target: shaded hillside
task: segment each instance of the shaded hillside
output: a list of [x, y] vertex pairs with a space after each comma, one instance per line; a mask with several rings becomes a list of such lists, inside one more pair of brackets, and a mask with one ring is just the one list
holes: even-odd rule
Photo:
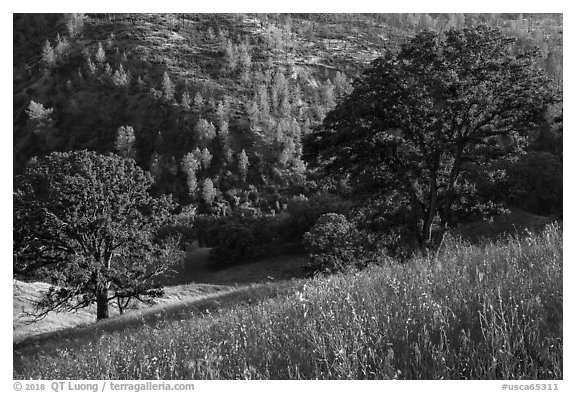
[[[543, 52], [542, 64], [554, 78], [561, 73], [562, 17], [557, 15], [522, 15], [400, 14], [373, 15], [317, 14], [276, 15], [182, 14], [89, 14], [82, 16], [15, 15], [14, 20], [15, 37], [14, 72], [14, 164], [17, 172], [30, 157], [54, 150], [91, 149], [101, 152], [118, 151], [123, 142], [131, 145], [129, 154], [156, 177], [156, 192], [174, 194], [184, 203], [203, 202], [209, 205], [216, 201], [234, 207], [264, 196], [260, 206], [273, 208], [288, 187], [295, 195], [305, 189], [305, 165], [301, 158], [301, 138], [320, 123], [339, 97], [351, 91], [350, 83], [369, 63], [390, 48], [396, 47], [420, 29], [440, 29], [482, 22], [490, 23], [519, 38], [518, 47], [539, 46]], [[131, 126], [133, 136], [122, 142], [118, 129]], [[31, 101], [43, 106], [31, 108]]]

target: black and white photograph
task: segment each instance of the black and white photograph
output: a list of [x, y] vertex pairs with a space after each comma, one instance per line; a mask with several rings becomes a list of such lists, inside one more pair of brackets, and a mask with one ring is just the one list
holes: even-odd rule
[[[13, 390], [74, 391], [147, 390], [215, 391], [201, 386], [205, 380], [394, 380], [503, 381], [492, 390], [557, 390], [564, 379], [563, 310], [563, 11], [540, 13], [388, 13], [384, 12], [242, 13], [231, 12], [119, 13], [13, 13], [12, 255], [13, 351]], [[138, 387], [121, 381], [149, 381]]]

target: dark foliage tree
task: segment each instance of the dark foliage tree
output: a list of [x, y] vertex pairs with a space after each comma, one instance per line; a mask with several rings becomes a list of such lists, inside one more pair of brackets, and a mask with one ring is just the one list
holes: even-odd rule
[[113, 299], [124, 306], [129, 299], [149, 300], [162, 294], [162, 288], [154, 283], [154, 278], [182, 258], [175, 238], [162, 239], [157, 236], [157, 231], [170, 217], [171, 202], [166, 198], [154, 199], [147, 192], [152, 183], [152, 177], [137, 166], [134, 161], [111, 154], [101, 155], [86, 151], [63, 152], [30, 161], [23, 174], [16, 177], [14, 197], [14, 272], [21, 275], [35, 274], [49, 280], [53, 285], [38, 303], [37, 317], [45, 316], [49, 311], [72, 311], [97, 303], [97, 320], [109, 317], [109, 304]]
[[397, 228], [403, 226], [424, 253], [440, 240], [446, 228], [455, 221], [455, 208], [483, 211], [469, 175], [489, 177], [494, 161], [517, 157], [525, 148], [528, 132], [542, 119], [545, 108], [559, 98], [542, 71], [536, 66], [538, 52], [514, 53], [513, 39], [506, 38], [499, 30], [483, 26], [458, 30], [452, 29], [441, 36], [428, 30], [420, 33], [400, 49], [377, 60], [354, 84], [354, 91], [328, 114], [321, 129], [308, 137], [307, 152], [309, 162], [337, 181], [346, 181], [356, 192], [381, 200], [396, 201], [392, 205], [388, 204], [384, 219]]

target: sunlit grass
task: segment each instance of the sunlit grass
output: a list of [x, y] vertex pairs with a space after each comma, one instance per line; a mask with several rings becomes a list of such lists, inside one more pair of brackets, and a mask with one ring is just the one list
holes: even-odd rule
[[21, 367], [15, 371], [15, 378], [76, 379], [394, 379], [561, 379], [562, 372], [562, 229], [552, 225], [541, 234], [492, 243], [479, 247], [452, 240], [436, 257], [416, 258], [404, 264], [391, 262], [359, 272], [294, 282], [294, 290], [271, 299], [232, 307], [215, 313], [172, 320], [162, 320], [125, 331], [116, 331], [91, 340], [62, 342], [58, 349], [38, 349], [24, 353]]

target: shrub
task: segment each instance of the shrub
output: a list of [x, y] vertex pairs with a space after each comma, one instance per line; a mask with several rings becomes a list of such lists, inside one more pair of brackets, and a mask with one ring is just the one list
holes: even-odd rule
[[288, 203], [287, 208], [287, 212], [290, 216], [289, 223], [286, 234], [292, 241], [301, 241], [304, 234], [310, 230], [322, 214], [329, 213], [338, 213], [342, 214], [350, 210], [351, 203], [344, 200], [337, 195], [329, 194], [320, 194], [308, 198], [304, 196], [293, 197]]
[[216, 267], [221, 267], [232, 264], [237, 261], [241, 260], [253, 255], [255, 243], [256, 243], [252, 234], [250, 226], [246, 226], [239, 222], [229, 221], [218, 226], [216, 234], [218, 245], [212, 249], [210, 253], [210, 259], [214, 262]]
[[310, 262], [308, 268], [312, 273], [317, 272], [332, 272], [339, 271], [352, 266], [359, 267], [363, 265], [365, 260], [362, 256], [362, 248], [360, 242], [360, 233], [347, 219], [343, 214], [328, 213], [321, 216], [311, 230], [304, 234], [304, 244], [310, 254]]
[[246, 259], [273, 255], [277, 255], [280, 250], [291, 250], [290, 247], [285, 247], [286, 239], [286, 230], [289, 223], [286, 214], [272, 215], [264, 215], [260, 212], [246, 209], [238, 209], [232, 215], [222, 217], [200, 216], [196, 218], [195, 225], [202, 243], [212, 248], [210, 257], [216, 267], [228, 266]]

